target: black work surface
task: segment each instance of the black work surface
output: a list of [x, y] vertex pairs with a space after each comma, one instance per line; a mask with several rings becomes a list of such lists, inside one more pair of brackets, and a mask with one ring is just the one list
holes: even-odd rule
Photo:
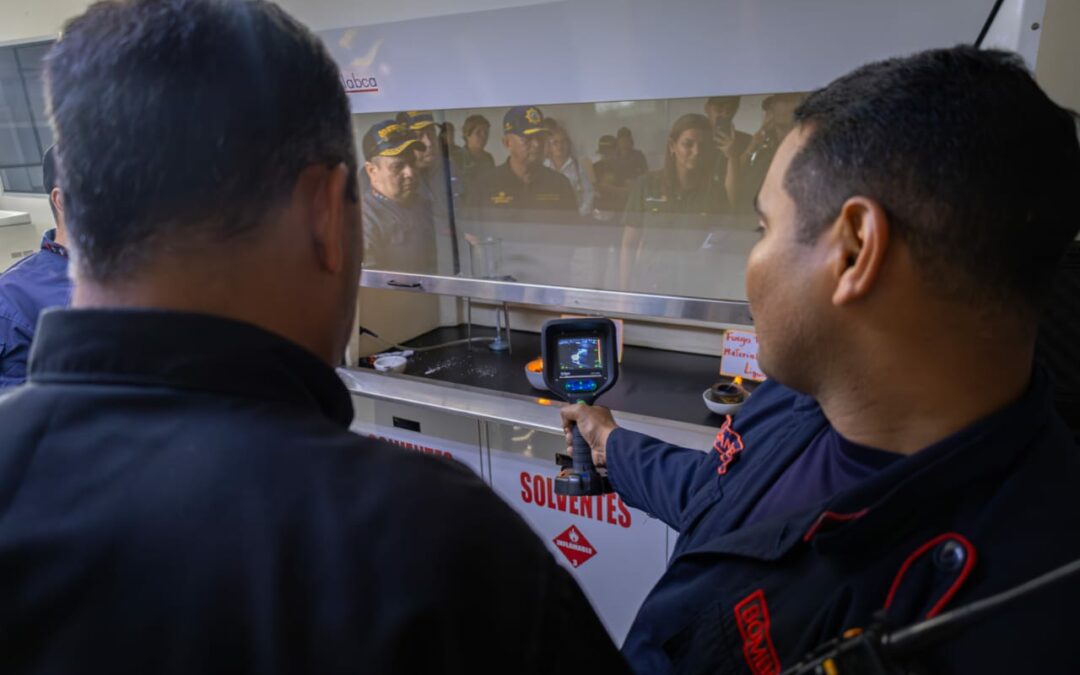
[[[720, 358], [626, 345], [618, 381], [615, 386], [601, 397], [597, 404], [619, 411], [719, 428], [724, 417], [715, 415], [706, 408], [702, 399], [702, 392], [719, 379]], [[491, 351], [484, 342], [472, 344], [471, 350], [464, 344], [416, 353], [409, 357], [405, 375], [532, 397], [550, 397], [549, 393], [533, 389], [525, 377], [525, 364], [541, 356], [540, 334], [520, 331], [512, 331], [513, 354]], [[404, 344], [410, 347], [420, 347], [465, 338], [465, 325], [438, 328]], [[473, 337], [494, 336], [494, 329], [474, 326]], [[722, 337], [717, 333], [718, 344]]]

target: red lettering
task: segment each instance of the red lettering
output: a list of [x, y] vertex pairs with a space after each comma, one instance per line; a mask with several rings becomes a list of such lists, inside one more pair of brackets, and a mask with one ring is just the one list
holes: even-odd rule
[[557, 494], [556, 497], [556, 506], [559, 511], [567, 512], [567, 505], [568, 495]]
[[615, 504], [618, 496], [614, 493], [609, 493], [606, 500], [607, 502], [606, 509], [607, 517], [606, 519], [609, 524], [617, 524], [614, 516]]
[[547, 507], [553, 510], [557, 510], [556, 503], [556, 495], [552, 478], [549, 477], [545, 479], [547, 490]]
[[585, 497], [580, 500], [580, 516], [592, 518], [593, 516], [593, 508], [594, 502], [592, 497]]
[[520, 477], [520, 481], [522, 489], [521, 493], [521, 497], [524, 503], [532, 503], [533, 497], [531, 487], [531, 477], [525, 472], [521, 472]]
[[535, 475], [533, 482], [533, 486], [535, 493], [535, 503], [539, 506], [545, 506], [547, 501], [547, 483], [540, 475]]
[[616, 502], [619, 509], [618, 524], [624, 528], [629, 528], [631, 525], [631, 515], [625, 503], [619, 498]]
[[579, 505], [582, 499], [581, 497], [575, 497], [570, 497], [569, 502], [569, 512], [574, 515], [580, 515]]

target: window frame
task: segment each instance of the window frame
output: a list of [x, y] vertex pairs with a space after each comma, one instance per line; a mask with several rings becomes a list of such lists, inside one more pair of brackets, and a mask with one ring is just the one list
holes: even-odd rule
[[[43, 159], [47, 147], [43, 146], [39, 125], [48, 123], [48, 120], [38, 120], [35, 114], [30, 91], [28, 87], [26, 73], [20, 57], [20, 50], [55, 43], [56, 37], [40, 37], [23, 40], [4, 42], [0, 42], [0, 51], [11, 49], [19, 78], [20, 88], [30, 122], [34, 140]], [[6, 195], [24, 197], [48, 197], [49, 191], [21, 190], [9, 190], [0, 177], [0, 195]], [[0, 157], [0, 171], [15, 169], [28, 169], [42, 168], [42, 162], [22, 162], [4, 163]]]

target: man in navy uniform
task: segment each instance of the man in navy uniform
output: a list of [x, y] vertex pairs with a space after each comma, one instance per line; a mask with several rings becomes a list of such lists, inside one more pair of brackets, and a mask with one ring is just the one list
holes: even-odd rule
[[516, 210], [577, 211], [576, 195], [569, 181], [559, 172], [544, 166], [547, 133], [542, 112], [535, 106], [512, 107], [503, 117], [503, 143], [508, 153], [508, 159], [502, 165], [482, 171], [470, 186], [466, 197], [468, 205], [494, 218], [503, 217]]
[[470, 471], [454, 463], [351, 434], [352, 400], [334, 370], [354, 329], [362, 234], [351, 116], [337, 66], [317, 38], [274, 5], [258, 0], [130, 0], [98, 3], [68, 24], [45, 60], [52, 122], [57, 134], [64, 204], [73, 244], [74, 307], [43, 313], [25, 385], [0, 398], [0, 673], [332, 673], [621, 671], [621, 658], [575, 583], [516, 514]]
[[435, 230], [431, 202], [418, 193], [420, 177], [416, 165], [416, 153], [423, 145], [405, 126], [393, 120], [384, 120], [370, 128], [361, 141], [365, 160], [364, 169], [369, 179], [362, 200], [365, 263], [380, 269], [422, 273], [436, 273]]
[[[1074, 115], [1049, 101], [1016, 55], [961, 46], [863, 66], [810, 96], [797, 108], [795, 129], [783, 139], [756, 201], [762, 233], [747, 262], [746, 288], [759, 340], [759, 365], [770, 377], [722, 427], [711, 450], [683, 449], [616, 426], [608, 410], [577, 405], [564, 409], [564, 421], [577, 423], [624, 502], [660, 517], [680, 534], [667, 570], [645, 601], [622, 648], [638, 673], [778, 673], [821, 643], [870, 625], [879, 610], [891, 628], [907, 626], [1021, 584], [1080, 557], [1080, 450], [1054, 409], [1047, 374], [1032, 364], [1039, 312], [1063, 253], [1078, 231], [1074, 195], [1080, 180], [1080, 152]], [[1080, 672], [1080, 650], [1064, 633], [1080, 603], [1080, 583], [1074, 580], [1017, 602], [968, 629], [921, 649], [913, 659], [931, 673]]]
[[21, 260], [0, 275], [0, 390], [20, 384], [24, 381], [33, 338], [39, 315], [46, 308], [67, 305], [70, 301], [71, 283], [68, 273], [67, 233], [64, 221], [63, 203], [57, 179], [55, 146], [48, 148], [43, 158], [43, 179], [56, 227], [46, 232], [39, 251]]

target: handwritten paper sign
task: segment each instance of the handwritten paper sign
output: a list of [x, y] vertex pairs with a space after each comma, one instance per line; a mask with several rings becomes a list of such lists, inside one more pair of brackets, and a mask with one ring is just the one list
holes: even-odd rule
[[766, 379], [766, 375], [761, 371], [757, 361], [758, 345], [756, 334], [752, 332], [730, 330], [725, 332], [720, 374], [731, 377], [740, 377], [751, 380], [762, 381]]

